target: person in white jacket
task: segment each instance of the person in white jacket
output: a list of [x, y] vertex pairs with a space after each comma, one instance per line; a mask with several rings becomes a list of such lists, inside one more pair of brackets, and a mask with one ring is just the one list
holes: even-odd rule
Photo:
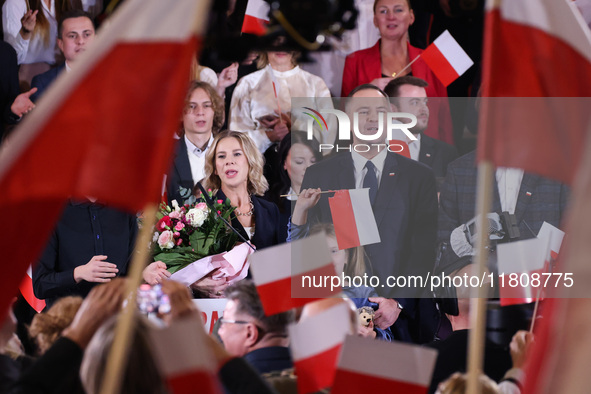
[[[307, 130], [306, 116], [296, 116], [292, 111], [304, 111], [302, 107], [307, 106], [317, 109], [324, 108], [333, 108], [330, 92], [325, 83], [321, 78], [303, 70], [297, 65], [294, 52], [264, 52], [259, 55], [258, 64], [260, 70], [247, 75], [239, 80], [232, 97], [230, 108], [229, 129], [248, 133], [262, 154], [272, 145], [281, 141], [291, 129]], [[332, 116], [327, 116], [328, 130], [314, 126], [314, 135], [320, 143], [333, 143], [336, 136], [336, 119]], [[292, 98], [298, 98], [298, 108], [292, 108]], [[292, 119], [297, 119], [292, 125]]]

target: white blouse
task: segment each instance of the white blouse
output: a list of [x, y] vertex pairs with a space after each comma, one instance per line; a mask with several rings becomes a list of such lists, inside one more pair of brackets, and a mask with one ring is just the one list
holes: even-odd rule
[[27, 8], [25, 0], [6, 0], [2, 8], [2, 20], [4, 35], [4, 40], [13, 46], [17, 53], [17, 60], [19, 65], [40, 62], [45, 62], [50, 64], [54, 64], [56, 55], [58, 51], [56, 44], [57, 34], [57, 23], [55, 13], [55, 0], [51, 0], [49, 9], [43, 0], [41, 1], [44, 14], [49, 23], [49, 40], [47, 46], [40, 34], [33, 34], [29, 40], [22, 39], [20, 32], [22, 26], [21, 20], [26, 12]]
[[[230, 114], [229, 129], [248, 133], [263, 154], [272, 143], [267, 136], [264, 128], [257, 119], [278, 112], [277, 100], [273, 92], [272, 79], [267, 66], [240, 79], [233, 93], [230, 108]], [[333, 108], [330, 93], [324, 81], [319, 77], [303, 70], [298, 65], [290, 70], [282, 72], [272, 70], [279, 86], [278, 91], [279, 102], [282, 112], [286, 113], [292, 110], [292, 98], [298, 98], [298, 108], [293, 109], [295, 111], [303, 111], [303, 106], [309, 106], [316, 109], [321, 108]], [[337, 122], [335, 116], [327, 116], [328, 130], [321, 130], [314, 125], [314, 134], [320, 143], [333, 143], [336, 136]], [[292, 130], [307, 131], [307, 117], [292, 113]]]

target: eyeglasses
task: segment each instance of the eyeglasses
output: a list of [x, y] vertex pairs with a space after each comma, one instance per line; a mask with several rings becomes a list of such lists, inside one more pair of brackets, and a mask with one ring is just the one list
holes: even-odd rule
[[252, 322], [240, 320], [234, 320], [226, 319], [222, 316], [219, 320], [221, 324], [247, 324], [252, 323]]

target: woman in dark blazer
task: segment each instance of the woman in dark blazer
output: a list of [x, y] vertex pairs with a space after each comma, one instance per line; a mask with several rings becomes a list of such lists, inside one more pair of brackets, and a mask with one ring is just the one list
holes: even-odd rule
[[[206, 157], [204, 187], [212, 190], [218, 199], [230, 199], [231, 205], [236, 208], [232, 216], [232, 225], [259, 250], [286, 241], [280, 239], [280, 218], [278, 209], [276, 205], [261, 198], [268, 188], [268, 184], [263, 175], [263, 168], [264, 160], [254, 143], [246, 133], [225, 130], [216, 136]], [[215, 271], [192, 285], [193, 289], [208, 297], [221, 297], [228, 284], [224, 279], [212, 279]]]

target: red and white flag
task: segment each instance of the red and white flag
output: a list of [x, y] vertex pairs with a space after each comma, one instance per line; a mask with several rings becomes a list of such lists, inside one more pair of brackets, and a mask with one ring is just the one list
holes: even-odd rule
[[347, 336], [342, 349], [334, 382], [331, 393], [336, 394], [361, 393], [375, 393], [396, 392], [408, 394], [421, 394], [426, 393], [430, 385], [433, 371], [437, 357], [437, 351], [426, 347], [396, 342], [386, 342], [355, 336]]
[[543, 284], [546, 279], [542, 274], [545, 270], [546, 252], [549, 250], [543, 240], [537, 238], [507, 243], [499, 244], [497, 248], [498, 257], [499, 287], [500, 304], [503, 306], [535, 302], [539, 290], [541, 286], [532, 286], [532, 275], [535, 274], [539, 275], [540, 282], [535, 283]]
[[248, 0], [242, 28], [242, 33], [246, 33], [261, 36], [265, 34], [266, 26], [269, 22], [269, 18], [268, 16], [270, 9], [270, 4], [262, 0]]
[[35, 295], [33, 290], [32, 277], [32, 268], [30, 264], [23, 279], [19, 286], [19, 290], [29, 305], [38, 313], [39, 313], [45, 308], [46, 304], [45, 300], [38, 299]]
[[149, 332], [156, 362], [162, 374], [166, 379], [172, 394], [187, 394], [196, 392], [210, 394], [222, 392], [216, 374], [216, 362], [205, 342], [205, 331], [195, 329], [203, 323], [197, 315], [189, 318], [174, 321], [170, 326], [163, 328], [151, 327]]
[[446, 29], [439, 37], [435, 39], [433, 43], [428, 46], [420, 56], [438, 78], [446, 87], [466, 72], [474, 63], [458, 43]]
[[360, 189], [340, 190], [335, 192], [334, 196], [329, 198], [329, 202], [338, 245], [340, 250], [380, 242], [380, 237], [375, 218], [369, 198], [369, 189]]
[[340, 292], [340, 287], [333, 286], [331, 281], [325, 282], [326, 277], [337, 277], [328, 247], [325, 234], [321, 233], [310, 237], [258, 251], [251, 255], [249, 259], [253, 278], [266, 315], [268, 316], [302, 306], [311, 301], [332, 296]]
[[584, 149], [583, 161], [573, 186], [565, 229], [568, 234], [560, 250], [560, 261], [557, 272], [570, 273], [572, 281], [562, 280], [549, 288], [543, 311], [543, 318], [536, 326], [534, 345], [526, 366], [526, 383], [523, 392], [539, 394], [564, 393], [583, 393], [588, 391], [591, 339], [591, 333], [588, 329], [591, 325], [591, 287], [589, 281], [591, 274], [591, 265], [588, 260], [591, 255], [591, 243], [588, 238], [591, 231], [591, 159], [591, 139], [588, 139]]
[[585, 139], [591, 118], [591, 33], [571, 0], [506, 0], [488, 2], [486, 15], [483, 58], [483, 75], [478, 144], [478, 158], [492, 161], [497, 166], [514, 167], [571, 184], [580, 162]]
[[352, 334], [353, 330], [351, 319], [351, 311], [346, 303], [340, 303], [324, 311], [289, 327], [290, 344], [297, 380], [298, 392], [302, 394], [315, 392], [332, 386], [336, 370], [337, 361], [346, 336]]
[[0, 148], [0, 208], [7, 223], [19, 223], [19, 231], [7, 231], [0, 239], [0, 246], [6, 263], [0, 283], [0, 312], [6, 309], [30, 263], [38, 258], [67, 198], [95, 197], [101, 203], [133, 212], [141, 210], [149, 203], [157, 203], [161, 198], [162, 175], [170, 169], [174, 141], [173, 137], [183, 107], [191, 61], [196, 49], [196, 31], [202, 31], [209, 6], [207, 1], [177, 0], [172, 8], [170, 3], [159, 0], [128, 0], [119, 7], [105, 29], [100, 31], [92, 46], [77, 59], [75, 68], [60, 75], [38, 102], [35, 110], [28, 115]]

